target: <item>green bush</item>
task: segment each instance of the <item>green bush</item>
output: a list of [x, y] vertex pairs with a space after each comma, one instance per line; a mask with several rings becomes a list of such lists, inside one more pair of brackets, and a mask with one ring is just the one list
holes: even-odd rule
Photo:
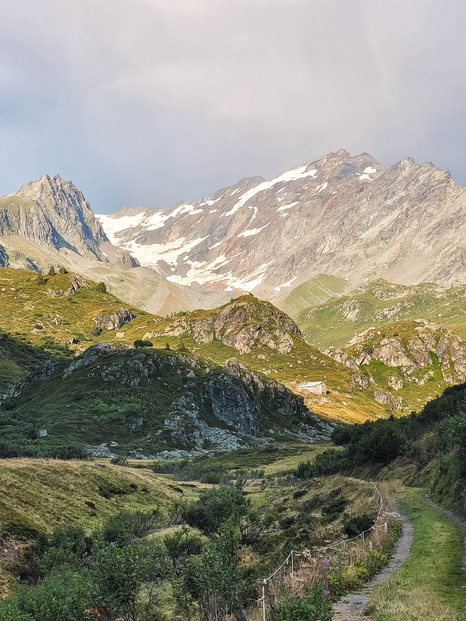
[[134, 341], [134, 347], [137, 348], [153, 347], [153, 343], [152, 342], [148, 340], [143, 340], [139, 339]]
[[91, 617], [85, 612], [88, 605], [85, 582], [82, 576], [71, 569], [59, 568], [50, 573], [37, 587], [22, 587], [15, 595], [4, 602], [0, 603], [0, 620], [9, 621], [90, 621]]
[[105, 283], [103, 282], [99, 282], [96, 287], [96, 291], [97, 291], [101, 293], [107, 293], [107, 288]]
[[280, 605], [276, 612], [275, 621], [332, 621], [331, 603], [328, 597], [325, 593], [321, 585], [313, 585], [305, 596], [291, 599]]
[[161, 511], [155, 510], [150, 513], [144, 513], [140, 511], [133, 512], [127, 511], [122, 511], [110, 517], [103, 529], [102, 534], [102, 538], [105, 542], [112, 543], [120, 547], [128, 545], [146, 536], [158, 528], [164, 521]]

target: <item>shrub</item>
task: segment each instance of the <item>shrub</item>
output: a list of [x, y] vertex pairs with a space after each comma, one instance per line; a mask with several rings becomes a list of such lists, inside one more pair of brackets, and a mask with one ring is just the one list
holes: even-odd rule
[[372, 518], [368, 514], [364, 514], [359, 516], [347, 516], [344, 521], [344, 532], [350, 537], [354, 537], [368, 530], [372, 526], [373, 522]]
[[96, 287], [96, 291], [97, 291], [101, 293], [107, 293], [107, 288], [105, 283], [103, 282], [99, 282]]
[[151, 341], [147, 340], [141, 340], [139, 339], [134, 341], [134, 347], [136, 348], [153, 347], [153, 343]]
[[87, 602], [85, 583], [81, 575], [70, 569], [60, 568], [51, 573], [37, 587], [23, 587], [12, 597], [0, 605], [0, 619], [7, 621], [66, 621], [89, 621], [90, 617], [86, 612]]
[[279, 606], [274, 617], [275, 621], [331, 621], [332, 617], [331, 604], [321, 585], [316, 584], [312, 587], [305, 596], [290, 599], [283, 604]]
[[138, 539], [145, 537], [159, 527], [163, 521], [163, 517], [157, 509], [150, 513], [122, 511], [110, 517], [102, 532], [102, 539], [106, 542], [114, 544], [121, 547], [132, 543]]

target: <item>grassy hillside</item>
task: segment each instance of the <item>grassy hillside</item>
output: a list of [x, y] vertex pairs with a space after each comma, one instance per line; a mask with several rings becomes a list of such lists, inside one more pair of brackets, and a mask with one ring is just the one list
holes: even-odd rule
[[343, 446], [345, 450], [329, 451], [319, 456], [309, 468], [303, 463], [298, 470], [302, 476], [351, 471], [385, 479], [401, 479], [409, 485], [422, 486], [430, 490], [434, 499], [447, 507], [454, 507], [466, 516], [466, 383], [447, 388], [441, 396], [429, 402], [420, 413], [400, 418], [392, 418], [371, 422], [367, 421], [362, 425], [340, 425], [335, 428], [332, 438], [337, 445]]
[[11, 385], [21, 379], [26, 375], [32, 372], [46, 360], [50, 358], [50, 352], [45, 351], [43, 347], [35, 347], [28, 344], [24, 337], [20, 338], [14, 338], [6, 333], [0, 332], [0, 395], [6, 392]]
[[330, 299], [342, 295], [347, 287], [347, 281], [343, 278], [321, 274], [295, 287], [291, 292], [285, 295], [281, 295], [277, 298], [273, 300], [274, 304], [283, 310], [295, 319], [304, 309], [324, 303]]
[[[267, 314], [275, 307], [252, 296], [243, 296], [218, 309], [195, 311], [148, 322], [144, 327], [134, 327], [133, 335], [139, 333], [139, 338], [149, 338], [155, 347], [163, 348], [166, 344], [175, 349], [182, 344], [189, 350], [220, 364], [233, 357], [255, 370], [281, 382], [304, 397], [309, 408], [325, 418], [346, 421], [361, 421], [387, 415], [386, 408], [375, 402], [370, 394], [355, 390], [350, 370], [306, 343], [298, 333], [292, 335], [292, 346], [288, 352], [281, 351], [269, 341], [280, 341], [281, 336], [289, 334], [288, 327], [271, 330], [266, 339], [256, 339], [250, 351], [242, 353], [236, 348], [225, 343], [237, 340], [240, 347], [248, 335], [260, 333], [264, 325], [273, 325]], [[328, 392], [325, 396], [312, 395], [299, 387], [303, 382], [326, 380]], [[212, 334], [211, 323], [221, 313], [226, 325], [226, 338], [221, 340]], [[252, 310], [238, 312], [236, 307], [246, 301]], [[292, 321], [285, 316], [286, 323]]]
[[[255, 376], [245, 367], [234, 365], [218, 367], [194, 354], [163, 349], [116, 349], [100, 344], [72, 362], [61, 362], [45, 377], [28, 380], [17, 393], [4, 401], [0, 410], [0, 425], [3, 431], [0, 446], [3, 456], [28, 455], [50, 455], [63, 457], [84, 446], [116, 442], [115, 453], [126, 456], [130, 451], [150, 456], [165, 450], [203, 451], [218, 448], [225, 450], [255, 444], [255, 438], [283, 439], [297, 437], [309, 439], [322, 431], [322, 422], [304, 406], [303, 401], [281, 385], [263, 376]], [[47, 430], [46, 437], [36, 438], [39, 429]]]
[[424, 284], [409, 286], [398, 285], [381, 280], [377, 280], [360, 287], [349, 294], [301, 311], [297, 317], [297, 321], [308, 343], [316, 347], [325, 349], [330, 346], [343, 347], [357, 334], [362, 332], [372, 326], [379, 326], [401, 320], [418, 318], [430, 320], [444, 325], [461, 335], [466, 335], [466, 316], [464, 312], [464, 302], [466, 287], [462, 285], [444, 289], [436, 285]]
[[[66, 352], [67, 349], [81, 351], [98, 341], [102, 340], [96, 330], [96, 325], [92, 318], [123, 308], [131, 308], [138, 318], [123, 328], [127, 340], [132, 339], [131, 329], [153, 316], [127, 305], [111, 294], [98, 291], [95, 283], [89, 281], [89, 288], [82, 287], [70, 296], [64, 294], [70, 287], [70, 274], [57, 274], [53, 276], [44, 276], [43, 285], [38, 282], [37, 273], [26, 270], [0, 268], [0, 298], [2, 311], [0, 315], [0, 329], [14, 336], [21, 337], [27, 342], [53, 353], [57, 351]], [[112, 333], [108, 339], [117, 339], [116, 331], [107, 331]], [[73, 338], [77, 343], [70, 343]]]
[[0, 534], [3, 552], [0, 556], [0, 597], [17, 581], [9, 572], [19, 562], [23, 543], [33, 540], [39, 532], [51, 532], [55, 527], [78, 524], [87, 529], [93, 529], [102, 525], [108, 517], [122, 509], [149, 510], [160, 508], [165, 512], [186, 494], [188, 498], [192, 495], [191, 488], [173, 484], [168, 480], [147, 470], [132, 469], [108, 464], [103, 467], [80, 461], [9, 459], [0, 461]]
[[[123, 347], [133, 344], [134, 340], [149, 338], [156, 348], [165, 348], [166, 344], [175, 349], [181, 346], [219, 365], [233, 356], [257, 371], [282, 382], [305, 398], [308, 407], [323, 417], [339, 421], [358, 422], [386, 415], [393, 409], [390, 404], [378, 403], [374, 398], [374, 390], [387, 388], [387, 373], [375, 364], [365, 370], [378, 382], [361, 391], [353, 380], [354, 371], [335, 361], [307, 344], [296, 334], [291, 334], [293, 346], [288, 352], [275, 348], [266, 339], [256, 341], [250, 351], [242, 353], [230, 344], [232, 333], [239, 343], [243, 337], [270, 324], [269, 314], [278, 312], [273, 306], [252, 296], [246, 296], [215, 310], [201, 310], [173, 315], [162, 318], [131, 307], [136, 318], [117, 330], [97, 330], [94, 318], [128, 307], [110, 294], [98, 291], [96, 284], [91, 282], [89, 288], [82, 287], [72, 295], [61, 295], [70, 287], [70, 274], [45, 276], [45, 283], [39, 284], [35, 272], [0, 268], [0, 292], [3, 312], [0, 318], [0, 328], [14, 335], [17, 352], [21, 349], [23, 343], [34, 347], [28, 350], [32, 358], [26, 367], [17, 355], [0, 357], [0, 393], [44, 360], [44, 355], [70, 357], [100, 341]], [[404, 410], [417, 409], [447, 386], [434, 372], [435, 384], [430, 382], [422, 386], [410, 384], [402, 395]], [[407, 288], [378, 281], [359, 294], [372, 303], [393, 303]], [[226, 338], [209, 337], [199, 338], [198, 327], [210, 322], [220, 312], [226, 316]], [[327, 394], [322, 396], [311, 395], [299, 386], [306, 382], [324, 380], [327, 384]], [[277, 342], [282, 338], [290, 338], [288, 319], [283, 315], [286, 326], [270, 332], [269, 338]], [[326, 277], [319, 277], [313, 285], [334, 290], [339, 284]], [[251, 314], [238, 315], [235, 308], [243, 299], [256, 310]], [[338, 343], [339, 322], [334, 329], [325, 328], [326, 339]], [[460, 292], [460, 287], [452, 297], [451, 317], [458, 311]], [[424, 286], [430, 293], [430, 300], [438, 287]], [[356, 321], [348, 320], [354, 330]], [[367, 313], [372, 317], [373, 311]]]

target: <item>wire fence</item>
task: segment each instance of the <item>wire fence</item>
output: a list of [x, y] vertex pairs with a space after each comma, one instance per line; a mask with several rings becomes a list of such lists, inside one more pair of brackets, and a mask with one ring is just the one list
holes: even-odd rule
[[[286, 581], [289, 576], [293, 576], [303, 560], [309, 562], [317, 558], [322, 557], [322, 562], [326, 561], [325, 554], [330, 550], [335, 550], [345, 547], [359, 539], [365, 540], [370, 533], [381, 526], [381, 519], [386, 516], [394, 514], [384, 513], [384, 501], [381, 493], [375, 483], [371, 482], [379, 499], [379, 506], [376, 518], [371, 527], [351, 538], [342, 538], [326, 545], [300, 551], [292, 550], [275, 571], [267, 577], [260, 580], [257, 584], [260, 594], [258, 602], [262, 612], [262, 620], [266, 621], [267, 611], [268, 607], [274, 609], [276, 605], [277, 595], [280, 591], [280, 585]], [[383, 527], [385, 532], [387, 532], [387, 522], [385, 522]], [[370, 549], [372, 549], [372, 541], [369, 542]]]

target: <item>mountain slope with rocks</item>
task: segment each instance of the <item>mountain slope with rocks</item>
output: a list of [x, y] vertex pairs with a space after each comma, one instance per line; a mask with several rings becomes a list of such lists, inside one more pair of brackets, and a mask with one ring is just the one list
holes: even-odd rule
[[374, 400], [390, 409], [406, 412], [418, 410], [446, 388], [466, 382], [466, 340], [441, 325], [424, 320], [406, 320], [385, 325], [377, 328], [373, 327], [354, 337], [345, 348], [329, 348], [325, 353], [354, 371], [352, 378], [355, 384], [361, 391], [368, 390], [373, 394]]
[[[100, 342], [72, 361], [64, 361], [46, 365], [30, 377], [13, 386], [0, 408], [0, 418], [8, 417], [9, 424], [2, 441], [10, 444], [13, 453], [22, 433], [21, 451], [47, 451], [70, 445], [77, 449], [88, 446], [87, 451], [95, 455], [125, 454], [168, 457], [178, 457], [202, 454], [211, 450], [232, 450], [265, 441], [287, 438], [310, 441], [327, 437], [330, 428], [305, 407], [303, 398], [276, 381], [251, 371], [245, 365], [233, 360], [218, 366], [191, 353], [155, 350], [118, 349]], [[41, 428], [47, 433], [34, 439]]]
[[170, 281], [182, 284], [195, 283], [228, 291], [253, 291], [261, 297], [273, 300], [321, 273], [348, 280], [347, 291], [370, 279], [382, 278], [404, 284], [414, 284], [425, 281], [446, 284], [465, 280], [464, 263], [465, 242], [461, 232], [466, 223], [466, 195], [446, 171], [439, 170], [429, 163], [418, 165], [410, 157], [387, 169], [368, 154], [353, 156], [342, 150], [288, 171], [269, 181], [256, 177], [242, 180], [192, 204], [181, 203], [171, 209], [124, 208], [109, 216], [98, 216], [112, 243], [127, 250], [143, 264], [153, 266]]
[[52, 176], [44, 175], [40, 179], [23, 185], [17, 192], [0, 197], [0, 267], [23, 268], [39, 271], [48, 271], [50, 265], [63, 266], [96, 281], [104, 281], [110, 290], [130, 303], [153, 312], [166, 313], [182, 309], [193, 309], [201, 306], [212, 307], [229, 299], [226, 293], [205, 291], [198, 287], [183, 287], [168, 281], [160, 274], [146, 267], [140, 267], [139, 262], [128, 251], [117, 248], [109, 240], [100, 223], [82, 194], [71, 181], [65, 181], [59, 175]]

